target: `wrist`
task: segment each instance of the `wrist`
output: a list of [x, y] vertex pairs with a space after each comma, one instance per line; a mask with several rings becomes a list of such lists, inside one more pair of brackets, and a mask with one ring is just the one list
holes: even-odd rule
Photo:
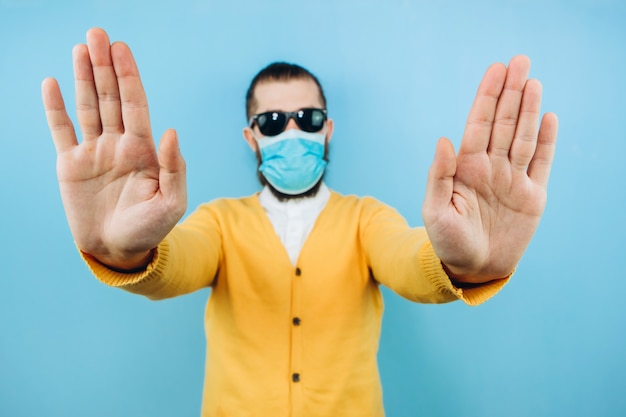
[[452, 283], [452, 284], [458, 288], [470, 288], [484, 284], [493, 281], [510, 277], [514, 271], [514, 269], [508, 273], [500, 274], [478, 272], [462, 271], [457, 268], [451, 267], [442, 262], [441, 263], [442, 267]]
[[146, 268], [152, 260], [154, 255], [154, 249], [147, 251], [133, 254], [117, 255], [96, 255], [85, 252], [100, 263], [108, 268], [117, 272], [128, 273], [136, 272]]

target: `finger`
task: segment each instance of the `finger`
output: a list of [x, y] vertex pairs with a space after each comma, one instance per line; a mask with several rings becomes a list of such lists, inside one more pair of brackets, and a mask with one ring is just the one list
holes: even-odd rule
[[529, 177], [536, 183], [544, 187], [547, 187], [550, 172], [555, 152], [558, 133], [558, 117], [553, 113], [546, 113], [542, 120], [538, 135], [537, 147], [529, 166], [528, 171]]
[[434, 159], [429, 171], [423, 208], [423, 215], [425, 224], [429, 224], [429, 219], [434, 219], [441, 210], [448, 206], [452, 200], [453, 188], [453, 178], [456, 172], [456, 158], [454, 148], [451, 142], [445, 138], [441, 138], [437, 144]]
[[47, 78], [42, 83], [42, 98], [45, 110], [47, 122], [52, 135], [53, 141], [58, 155], [59, 154], [77, 145], [78, 143], [73, 125], [67, 113], [62, 95], [57, 81], [52, 78]]
[[186, 188], [186, 165], [179, 148], [178, 139], [176, 133], [172, 128], [164, 133], [159, 144], [158, 158], [160, 167], [159, 176], [159, 185], [163, 196], [175, 206], [177, 206], [176, 202], [187, 201]]
[[510, 61], [503, 90], [498, 99], [494, 123], [488, 150], [491, 155], [508, 158], [511, 146], [516, 129], [524, 90], [530, 69], [530, 60], [525, 56], [516, 56]]
[[108, 36], [104, 30], [97, 28], [87, 31], [87, 43], [98, 100], [99, 111], [102, 128], [103, 133], [123, 133], [124, 128], [122, 122], [120, 96], [117, 80], [111, 58], [110, 43]]
[[147, 99], [145, 93], [136, 64], [129, 47], [125, 43], [117, 42], [111, 46], [111, 53], [114, 67], [117, 75], [120, 94], [123, 124], [126, 132], [142, 138], [152, 138]]
[[517, 169], [521, 171], [526, 171], [535, 151], [537, 144], [538, 129], [540, 113], [542, 88], [540, 82], [536, 80], [528, 80], [524, 92], [515, 134], [509, 154], [509, 158], [513, 168]]
[[88, 49], [86, 45], [76, 45], [73, 51], [73, 62], [75, 78], [76, 100], [76, 108], [78, 121], [84, 140], [88, 141], [96, 138], [101, 135], [102, 131], [98, 101], [92, 68]]
[[500, 96], [506, 76], [506, 68], [501, 62], [490, 66], [486, 72], [480, 84], [473, 104], [470, 110], [459, 152], [459, 154], [464, 153], [468, 153], [486, 152], [489, 144], [495, 116], [498, 98]]

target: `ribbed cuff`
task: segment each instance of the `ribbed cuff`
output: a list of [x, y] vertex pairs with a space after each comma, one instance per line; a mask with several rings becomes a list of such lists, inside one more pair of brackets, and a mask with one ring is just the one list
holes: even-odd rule
[[504, 278], [491, 281], [468, 288], [459, 288], [453, 285], [451, 280], [446, 273], [430, 242], [426, 242], [420, 250], [420, 255], [421, 265], [427, 277], [440, 292], [445, 293], [452, 293], [459, 299], [471, 306], [475, 306], [483, 303], [497, 294], [508, 282], [513, 274], [513, 272], [508, 276]]
[[130, 272], [125, 272], [117, 271], [103, 264], [91, 255], [79, 249], [79, 252], [82, 258], [86, 263], [89, 269], [98, 280], [109, 286], [116, 287], [128, 287], [146, 283], [150, 281], [154, 275], [155, 271], [164, 270], [169, 252], [169, 245], [165, 239], [153, 252], [153, 257], [149, 264], [142, 270]]

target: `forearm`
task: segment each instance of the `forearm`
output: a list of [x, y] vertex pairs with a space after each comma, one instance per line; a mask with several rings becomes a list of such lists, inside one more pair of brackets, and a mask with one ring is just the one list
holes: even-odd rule
[[471, 305], [480, 304], [497, 293], [509, 279], [495, 280], [471, 287], [461, 285], [449, 276], [444, 266], [434, 250], [424, 228], [410, 228], [399, 214], [391, 209], [380, 206], [367, 220], [362, 239], [368, 262], [376, 280], [409, 300], [425, 303], [443, 303], [460, 299]]
[[188, 220], [177, 226], [166, 237], [152, 252], [145, 267], [132, 270], [122, 270], [108, 266], [89, 254], [81, 252], [82, 256], [97, 279], [108, 285], [146, 296], [151, 299], [160, 299], [173, 297], [191, 292], [212, 285], [221, 257], [221, 247], [218, 232], [215, 227], [211, 227], [212, 222], [197, 218], [197, 214], [192, 214]]
[[[426, 236], [423, 241], [419, 238], [413, 243], [411, 248], [398, 246], [389, 252], [391, 257], [377, 268], [381, 273], [375, 275], [380, 282], [402, 296], [412, 301], [424, 303], [442, 303], [460, 300], [469, 305], [480, 305], [498, 293], [508, 281], [510, 277], [479, 284], [466, 285], [455, 281], [449, 277]], [[419, 234], [418, 230], [413, 231]]]

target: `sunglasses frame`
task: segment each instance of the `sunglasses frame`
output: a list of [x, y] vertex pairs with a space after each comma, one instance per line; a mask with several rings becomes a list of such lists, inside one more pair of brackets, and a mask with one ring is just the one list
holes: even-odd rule
[[[303, 108], [296, 111], [291, 112], [287, 112], [274, 110], [256, 114], [249, 118], [249, 127], [253, 129], [255, 122], [259, 127], [259, 131], [265, 136], [275, 136], [285, 131], [285, 129], [288, 124], [290, 119], [294, 119], [299, 128], [304, 131], [312, 133], [317, 132], [323, 129], [324, 124], [327, 120], [327, 110], [322, 108]], [[268, 135], [262, 132], [257, 120], [261, 116], [266, 115], [271, 116], [269, 115], [277, 113], [275, 114], [281, 114], [285, 116], [285, 121], [283, 125], [279, 131], [273, 135]], [[324, 121], [318, 130], [310, 131], [303, 128], [300, 123], [301, 119], [298, 117], [300, 113], [307, 110], [316, 111], [322, 112]]]

